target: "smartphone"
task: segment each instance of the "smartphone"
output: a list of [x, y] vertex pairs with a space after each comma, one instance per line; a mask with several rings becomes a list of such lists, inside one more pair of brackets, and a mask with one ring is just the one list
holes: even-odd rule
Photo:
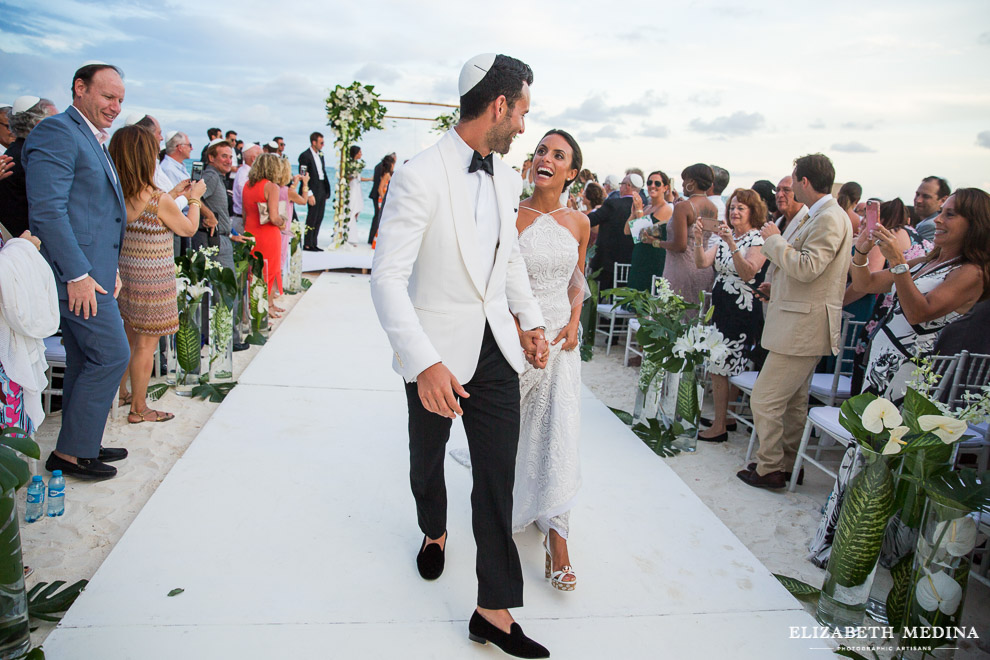
[[202, 179], [204, 166], [202, 162], [196, 160], [192, 165], [190, 180], [194, 182], [198, 181]]
[[754, 297], [760, 300], [768, 302], [768, 298], [757, 288], [752, 286], [747, 283], [742, 283], [745, 287], [751, 291]]
[[716, 233], [719, 231], [720, 221], [716, 218], [707, 218], [703, 217], [699, 219], [703, 230]]
[[864, 231], [866, 231], [868, 236], [872, 234], [878, 223], [880, 204], [877, 200], [871, 200], [867, 202], [864, 220]]
[[306, 175], [308, 172], [308, 166], [304, 165], [300, 165], [299, 168], [299, 174], [302, 175]]

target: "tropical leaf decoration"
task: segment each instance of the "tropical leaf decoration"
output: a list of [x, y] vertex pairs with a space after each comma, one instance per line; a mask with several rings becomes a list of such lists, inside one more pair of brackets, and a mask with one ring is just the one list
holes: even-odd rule
[[874, 454], [867, 454], [867, 464], [848, 489], [845, 496], [836, 531], [828, 566], [828, 570], [834, 580], [843, 587], [861, 586], [873, 570], [880, 553], [884, 531], [893, 512], [894, 496], [894, 487], [892, 475], [884, 458]]
[[700, 412], [698, 403], [697, 380], [694, 370], [680, 372], [677, 392], [676, 409], [676, 413], [682, 418], [696, 423], [700, 416]]
[[159, 400], [168, 390], [170, 386], [166, 383], [159, 383], [148, 387], [146, 395], [148, 400], [153, 402]]
[[805, 600], [812, 600], [816, 601], [822, 590], [795, 578], [778, 574], [773, 575], [791, 594], [800, 599]]
[[177, 361], [182, 370], [188, 373], [198, 371], [200, 363], [201, 337], [199, 327], [190, 319], [184, 319], [180, 324], [176, 336]]
[[615, 414], [622, 422], [628, 426], [632, 425], [634, 420], [632, 414], [628, 412], [615, 408], [609, 407], [609, 410]]
[[973, 512], [978, 511], [990, 512], [990, 471], [978, 471], [971, 468], [966, 468], [957, 471], [945, 472], [939, 474], [926, 481], [925, 489], [930, 498], [941, 504]]
[[16, 452], [36, 459], [40, 459], [40, 448], [28, 435], [25, 430], [18, 427], [8, 427], [0, 430], [0, 493], [11, 489], [16, 490], [23, 486], [31, 477], [28, 465]]
[[660, 457], [671, 457], [679, 454], [680, 450], [673, 444], [677, 437], [677, 430], [671, 427], [667, 427], [655, 418], [649, 418], [645, 424], [641, 423], [632, 427], [632, 431], [652, 450]]
[[74, 602], [83, 589], [87, 586], [88, 581], [83, 579], [59, 591], [66, 581], [58, 580], [52, 583], [40, 582], [33, 587], [28, 593], [28, 610], [30, 617], [46, 621], [55, 622], [60, 620], [62, 615]]
[[914, 561], [914, 554], [913, 552], [903, 558], [889, 570], [892, 580], [892, 585], [886, 600], [886, 612], [889, 625], [896, 629], [900, 628], [905, 614], [908, 596], [912, 588], [912, 569]]
[[235, 380], [234, 382], [216, 383], [205, 382], [194, 387], [191, 392], [191, 396], [194, 398], [208, 399], [209, 401], [217, 403], [222, 402], [232, 389], [238, 384]]

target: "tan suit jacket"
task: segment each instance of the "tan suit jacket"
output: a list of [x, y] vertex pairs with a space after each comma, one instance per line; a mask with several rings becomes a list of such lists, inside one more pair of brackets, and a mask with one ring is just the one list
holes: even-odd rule
[[791, 234], [788, 241], [777, 234], [768, 238], [761, 250], [775, 267], [771, 282], [770, 300], [762, 340], [763, 348], [783, 355], [806, 356], [837, 354], [840, 348], [842, 302], [851, 257], [852, 229], [848, 216], [834, 199], [830, 199]]

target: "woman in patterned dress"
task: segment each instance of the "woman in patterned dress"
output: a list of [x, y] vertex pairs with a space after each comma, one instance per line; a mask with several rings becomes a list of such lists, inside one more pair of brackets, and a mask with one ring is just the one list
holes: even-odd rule
[[513, 496], [513, 532], [517, 532], [534, 522], [545, 535], [546, 575], [557, 590], [574, 591], [577, 578], [568, 556], [569, 513], [581, 484], [579, 462], [581, 362], [578, 350], [580, 317], [586, 286], [583, 276], [591, 225], [586, 215], [561, 204], [561, 196], [579, 173], [582, 159], [580, 148], [568, 133], [554, 129], [546, 134], [535, 151], [533, 165], [534, 193], [520, 203], [516, 224], [519, 235], [519, 250], [526, 264], [530, 285], [544, 315], [546, 336], [552, 338], [543, 370], [528, 365], [520, 377], [520, 429]]
[[751, 348], [761, 340], [763, 322], [762, 307], [752, 293], [763, 280], [767, 261], [760, 248], [764, 242], [759, 230], [767, 219], [766, 205], [758, 193], [749, 189], [736, 189], [729, 198], [727, 218], [731, 226], [721, 222], [716, 242], [707, 250], [703, 250], [702, 224], [696, 222], [694, 228], [694, 257], [696, 267], [706, 269], [715, 266], [716, 276], [712, 292], [713, 322], [724, 337], [731, 354], [724, 363], [708, 365], [712, 380], [714, 407], [714, 419], [710, 428], [699, 433], [698, 440], [722, 442], [728, 439], [726, 424], [728, 402], [736, 397], [730, 391], [728, 378], [746, 370]]
[[[888, 398], [896, 403], [904, 397], [907, 385], [915, 368], [910, 359], [930, 354], [940, 329], [966, 312], [977, 302], [990, 297], [990, 195], [980, 189], [964, 188], [958, 190], [946, 200], [939, 215], [935, 220], [934, 249], [926, 256], [907, 260], [893, 233], [879, 224], [869, 237], [864, 231], [857, 240], [851, 271], [856, 290], [879, 294], [893, 291], [892, 307], [880, 324], [871, 344], [863, 390]], [[869, 272], [864, 256], [875, 243], [888, 261], [889, 268], [878, 272]]]
[[[202, 180], [190, 185], [184, 193], [189, 201], [188, 217], [182, 214], [171, 197], [155, 187], [153, 182], [158, 146], [155, 136], [147, 129], [135, 125], [122, 128], [115, 132], [109, 144], [109, 152], [117, 168], [127, 210], [127, 222], [119, 260], [120, 289], [118, 303], [131, 350], [131, 360], [121, 382], [120, 392], [123, 402], [130, 402], [129, 423], [158, 422], [171, 420], [175, 415], [147, 408], [146, 391], [152, 370], [155, 350], [161, 336], [176, 333], [178, 322], [173, 236], [191, 237], [198, 229], [202, 195], [206, 186]], [[126, 390], [128, 375], [131, 383], [131, 393]]]

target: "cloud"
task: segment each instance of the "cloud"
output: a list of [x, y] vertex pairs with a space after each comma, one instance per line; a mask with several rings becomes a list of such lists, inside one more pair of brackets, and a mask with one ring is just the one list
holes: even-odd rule
[[705, 121], [699, 118], [693, 119], [690, 123], [690, 128], [697, 132], [714, 134], [727, 137], [748, 135], [764, 127], [765, 119], [761, 112], [747, 113], [740, 110], [731, 115], [718, 117], [710, 121]]
[[852, 121], [848, 122], [841, 123], [841, 128], [845, 129], [854, 130], [872, 130], [876, 127], [876, 122], [863, 122]]
[[978, 43], [985, 46], [990, 45], [990, 32], [985, 32], [980, 34], [978, 38]]
[[161, 15], [156, 11], [139, 7], [129, 3], [111, 3], [101, 6], [101, 12], [94, 12], [92, 6], [78, 0], [64, 0], [46, 6], [35, 3], [20, 7], [15, 3], [4, 3], [4, 20], [0, 30], [6, 52], [30, 54], [47, 53], [76, 53], [89, 47], [102, 46], [108, 43], [138, 40], [138, 35], [117, 28], [111, 24], [111, 19], [117, 22], [130, 19], [154, 19]]
[[977, 145], [984, 148], [990, 149], [990, 131], [982, 131], [977, 136]]
[[586, 140], [595, 140], [600, 138], [609, 139], [619, 139], [623, 137], [613, 124], [609, 124], [599, 129], [596, 133], [587, 134]]
[[639, 99], [623, 105], [610, 105], [603, 94], [594, 94], [577, 106], [565, 110], [557, 116], [550, 118], [550, 122], [579, 121], [593, 123], [601, 123], [614, 121], [622, 116], [648, 116], [653, 108], [663, 106], [667, 103], [666, 97], [659, 97], [650, 89]]
[[665, 138], [669, 137], [670, 133], [669, 129], [665, 126], [659, 125], [647, 125], [642, 128], [638, 134], [639, 136], [658, 138]]
[[814, 130], [821, 130], [826, 128], [826, 125], [822, 119], [816, 119], [809, 124], [808, 123], [808, 128]]
[[697, 105], [711, 107], [715, 107], [721, 105], [721, 92], [713, 91], [701, 91], [689, 96], [688, 101]]
[[355, 79], [367, 82], [373, 84], [389, 84], [395, 82], [400, 79], [400, 74], [396, 69], [386, 64], [368, 63], [363, 66], [355, 72]]
[[875, 150], [859, 142], [854, 141], [850, 142], [833, 144], [831, 148], [835, 151], [846, 153], [875, 153]]

